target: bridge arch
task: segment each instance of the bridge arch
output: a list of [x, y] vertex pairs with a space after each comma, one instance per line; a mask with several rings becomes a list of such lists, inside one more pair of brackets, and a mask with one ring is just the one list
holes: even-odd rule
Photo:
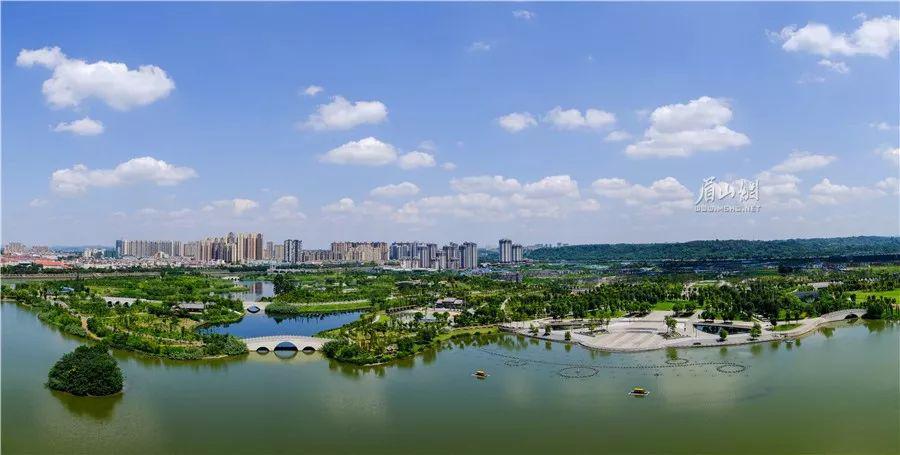
[[301, 349], [291, 341], [281, 341], [275, 345], [273, 350], [277, 351], [281, 350], [286, 351], [298, 351]]
[[284, 352], [292, 351], [309, 353], [320, 350], [327, 340], [322, 338], [294, 335], [276, 335], [271, 336], [244, 338], [244, 341], [249, 351], [255, 351], [262, 354], [275, 351]]

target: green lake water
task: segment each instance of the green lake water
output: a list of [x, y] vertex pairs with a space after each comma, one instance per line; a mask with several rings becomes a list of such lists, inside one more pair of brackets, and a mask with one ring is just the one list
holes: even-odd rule
[[[33, 313], [14, 304], [3, 303], [2, 314], [2, 453], [178, 453], [255, 454], [278, 453], [581, 453], [785, 453], [900, 453], [900, 325], [877, 322], [841, 323], [803, 338], [800, 342], [629, 354], [607, 354], [508, 336], [472, 338], [394, 365], [364, 369], [340, 365], [315, 354], [298, 353], [288, 358], [253, 353], [238, 359], [195, 362], [166, 361], [123, 352], [115, 353], [126, 375], [125, 393], [111, 398], [80, 398], [49, 391], [43, 384], [54, 361], [83, 342], [42, 324]], [[651, 390], [649, 397], [633, 398], [626, 394], [635, 385]], [[470, 376], [475, 369], [484, 369], [491, 375], [483, 381]]]

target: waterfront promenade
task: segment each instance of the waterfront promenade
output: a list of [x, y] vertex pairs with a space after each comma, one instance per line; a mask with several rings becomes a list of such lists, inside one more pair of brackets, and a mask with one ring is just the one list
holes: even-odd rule
[[[600, 326], [592, 333], [586, 328], [555, 329], [548, 335], [543, 334], [545, 325], [562, 326], [573, 325], [571, 320], [542, 319], [504, 324], [501, 330], [544, 340], [577, 344], [593, 349], [614, 352], [636, 352], [670, 348], [724, 346], [793, 339], [801, 336], [826, 323], [862, 317], [866, 313], [865, 309], [858, 308], [837, 311], [820, 316], [796, 321], [797, 327], [785, 331], [775, 330], [769, 322], [759, 320], [762, 330], [760, 337], [752, 338], [749, 332], [754, 323], [743, 321], [707, 321], [699, 319], [698, 314], [677, 318], [674, 332], [670, 334], [664, 318], [674, 314], [670, 311], [653, 311], [645, 316], [612, 319], [608, 326]], [[729, 335], [724, 341], [715, 333], [704, 332], [701, 328], [707, 328], [716, 333], [720, 327], [729, 330]], [[538, 328], [537, 336], [530, 332], [532, 325]], [[566, 329], [570, 331], [571, 339], [565, 340]]]

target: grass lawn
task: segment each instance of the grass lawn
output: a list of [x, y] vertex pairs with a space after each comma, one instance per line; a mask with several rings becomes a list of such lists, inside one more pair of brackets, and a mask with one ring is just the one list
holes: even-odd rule
[[673, 305], [676, 303], [680, 303], [684, 304], [689, 302], [686, 300], [668, 300], [664, 301], [661, 301], [655, 304], [652, 309], [656, 311], [672, 311]]
[[873, 292], [859, 291], [855, 292], [857, 302], [864, 302], [869, 295], [884, 297], [893, 298], [900, 302], [900, 289], [895, 289], [888, 291], [871, 291]]
[[774, 331], [782, 332], [786, 331], [789, 331], [797, 328], [801, 326], [801, 324], [789, 323], [791, 324], [780, 324], [771, 329]]

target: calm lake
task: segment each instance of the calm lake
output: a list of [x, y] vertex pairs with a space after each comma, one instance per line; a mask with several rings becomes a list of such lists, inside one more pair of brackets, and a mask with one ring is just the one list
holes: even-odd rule
[[[316, 354], [298, 353], [287, 358], [253, 353], [237, 359], [195, 362], [166, 361], [123, 352], [115, 353], [126, 375], [125, 393], [111, 398], [79, 398], [52, 392], [42, 385], [54, 361], [83, 342], [42, 324], [32, 312], [11, 303], [2, 303], [2, 448], [4, 453], [363, 453], [587, 453], [900, 453], [900, 325], [875, 322], [841, 323], [792, 343], [631, 354], [607, 354], [508, 336], [472, 338], [397, 364], [376, 368], [357, 368], [336, 364]], [[652, 394], [636, 399], [626, 394], [634, 386], [645, 386]], [[470, 376], [475, 369], [484, 369], [491, 375], [483, 381]]]

